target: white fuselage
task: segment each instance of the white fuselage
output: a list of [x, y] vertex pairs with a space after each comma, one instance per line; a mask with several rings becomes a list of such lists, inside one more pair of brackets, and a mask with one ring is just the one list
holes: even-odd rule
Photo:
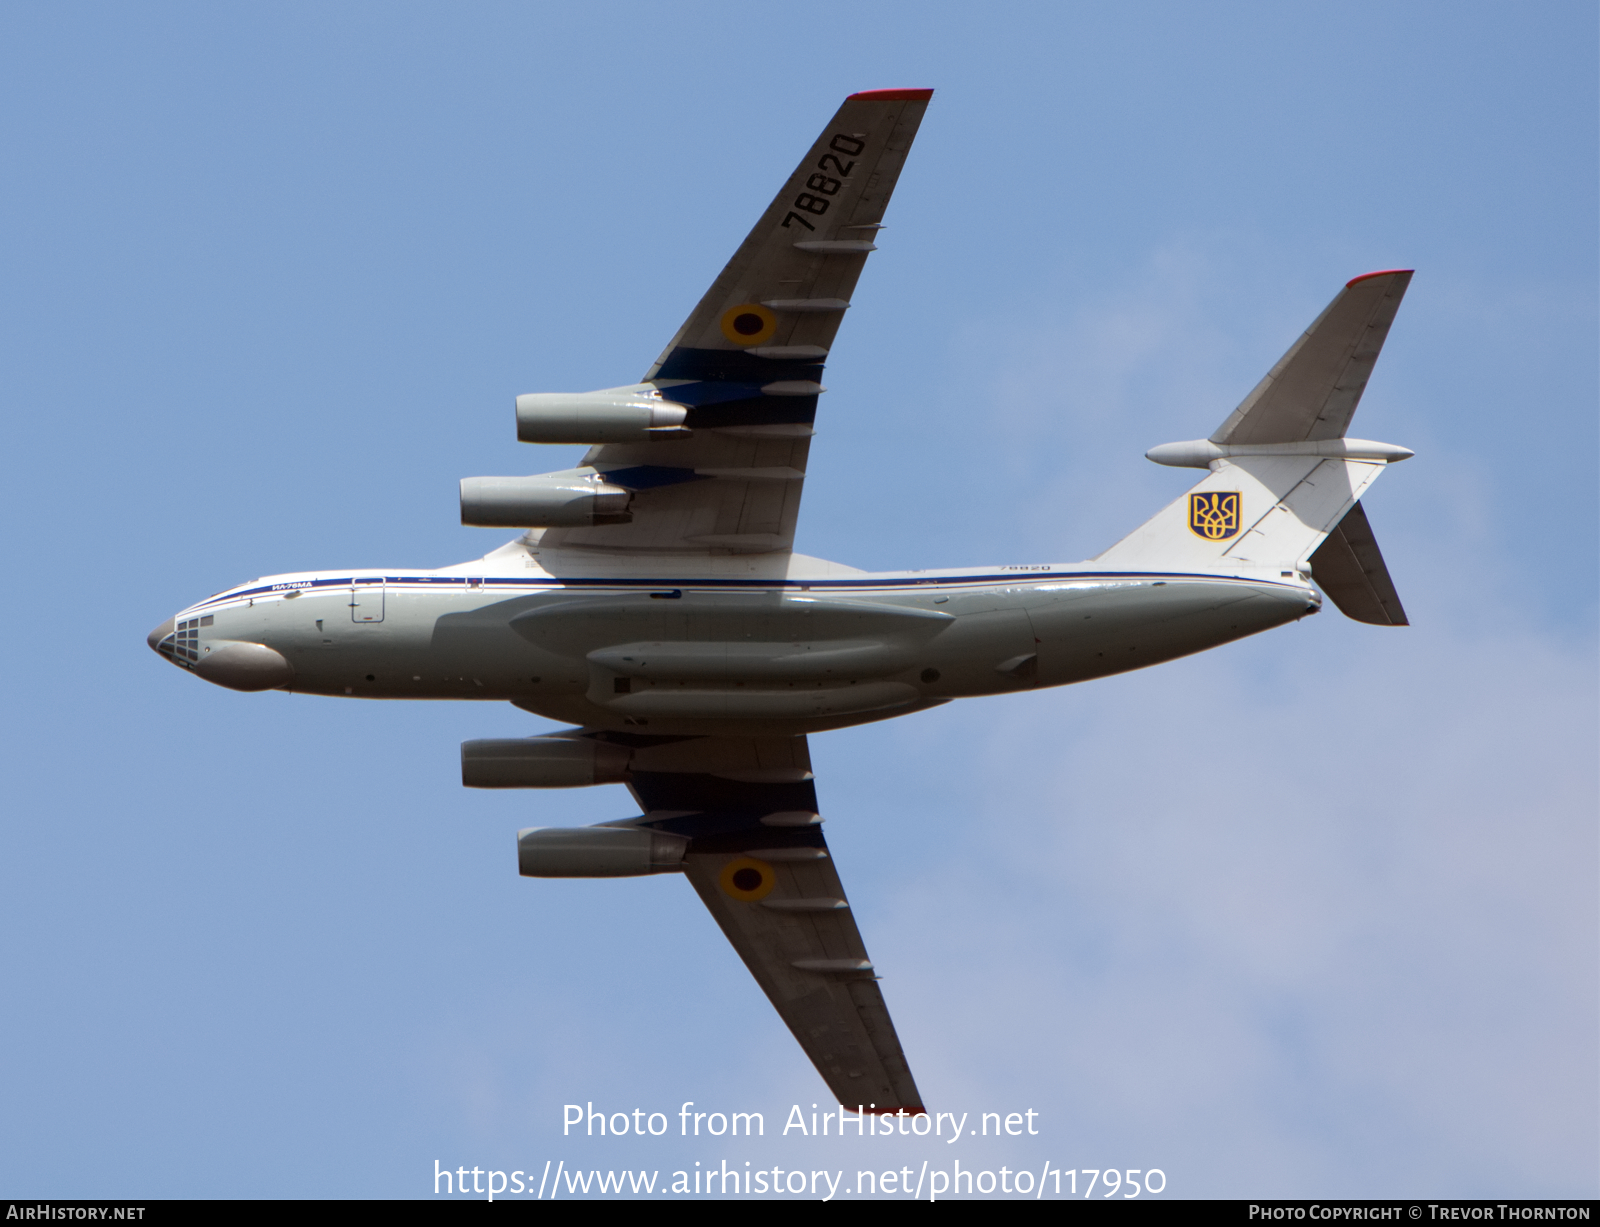
[[[441, 570], [348, 570], [269, 576], [199, 602], [151, 635], [151, 643], [176, 663], [224, 685], [362, 698], [502, 700], [568, 724], [682, 734], [796, 734], [897, 716], [959, 698], [1066, 684], [1155, 664], [1293, 621], [1319, 609], [1320, 597], [1301, 573], [1206, 575], [1102, 570], [1092, 563], [868, 574], [790, 554], [780, 573], [722, 558], [655, 579], [606, 575], [606, 567], [509, 547], [476, 562]], [[251, 685], [206, 664], [227, 650], [280, 656], [291, 671]]]

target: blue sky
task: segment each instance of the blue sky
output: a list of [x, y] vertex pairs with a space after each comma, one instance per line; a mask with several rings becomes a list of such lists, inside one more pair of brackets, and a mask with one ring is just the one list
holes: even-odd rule
[[[1595, 1196], [1600, 1041], [1596, 871], [1596, 14], [1589, 4], [698, 5], [10, 5], [0, 17], [7, 544], [14, 571], [3, 750], [11, 800], [0, 833], [3, 1029], [0, 1193], [17, 1196], [422, 1196], [440, 1163], [536, 1172], [548, 1158], [589, 1167], [942, 1163], [1162, 1170], [1184, 1196]], [[773, 1136], [792, 1105], [824, 1102], [820, 1082], [682, 880], [532, 883], [515, 876], [513, 831], [631, 814], [623, 790], [499, 796], [459, 788], [457, 743], [546, 727], [503, 704], [366, 704], [221, 691], [167, 668], [143, 646], [148, 628], [198, 597], [259, 574], [326, 566], [439, 566], [488, 552], [505, 536], [456, 523], [460, 476], [566, 467], [574, 451], [517, 445], [509, 407], [516, 392], [611, 387], [640, 377], [845, 93], [895, 85], [938, 89], [834, 354], [799, 527], [802, 550], [869, 569], [1078, 559], [1096, 553], [1186, 484], [1140, 457], [1153, 444], [1209, 434], [1349, 276], [1383, 267], [1418, 269], [1354, 430], [1416, 449], [1365, 501], [1414, 626], [1382, 631], [1329, 615], [1147, 673], [939, 711], [812, 739], [830, 841], [930, 1108], [1041, 1112], [1039, 1136], [964, 1144], [815, 1142]], [[766, 1114], [769, 1137], [749, 1142], [562, 1138], [562, 1104], [675, 1112], [681, 1103]]]

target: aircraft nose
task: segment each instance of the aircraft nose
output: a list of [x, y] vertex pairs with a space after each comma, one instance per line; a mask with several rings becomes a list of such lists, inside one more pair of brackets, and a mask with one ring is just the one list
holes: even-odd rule
[[176, 625], [176, 619], [169, 617], [167, 620], [151, 631], [147, 637], [147, 643], [152, 650], [159, 651], [159, 643], [174, 632]]

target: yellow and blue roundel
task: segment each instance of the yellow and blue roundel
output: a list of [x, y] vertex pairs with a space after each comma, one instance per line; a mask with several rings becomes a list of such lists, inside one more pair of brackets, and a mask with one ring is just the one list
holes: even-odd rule
[[719, 883], [726, 894], [737, 900], [752, 902], [762, 899], [774, 888], [776, 878], [771, 865], [751, 857], [741, 857], [726, 864], [719, 875]]
[[1189, 527], [1198, 536], [1211, 541], [1227, 540], [1240, 532], [1241, 516], [1241, 495], [1237, 492], [1213, 492], [1193, 494], [1189, 496]]
[[771, 310], [761, 304], [748, 303], [735, 306], [723, 313], [720, 323], [722, 334], [732, 343], [746, 347], [764, 344], [772, 338], [777, 328], [777, 318]]

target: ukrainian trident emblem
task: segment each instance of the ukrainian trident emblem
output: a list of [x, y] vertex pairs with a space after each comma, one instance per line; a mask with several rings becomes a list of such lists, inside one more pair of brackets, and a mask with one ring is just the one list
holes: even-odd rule
[[1240, 528], [1241, 496], [1238, 492], [1210, 492], [1189, 495], [1189, 526], [1194, 533], [1209, 541], [1225, 540], [1237, 534]]

